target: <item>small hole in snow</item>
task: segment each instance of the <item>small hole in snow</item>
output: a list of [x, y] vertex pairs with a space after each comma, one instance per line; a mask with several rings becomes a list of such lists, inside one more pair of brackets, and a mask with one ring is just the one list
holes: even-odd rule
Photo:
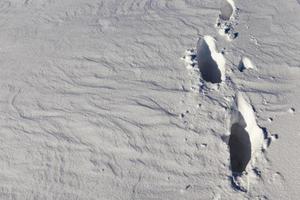
[[279, 137], [279, 135], [277, 134], [272, 134], [272, 138], [277, 140]]
[[233, 37], [234, 39], [238, 37], [239, 33], [237, 32], [235, 33], [234, 33]]
[[230, 28], [225, 28], [224, 31], [227, 35], [228, 34], [230, 30]]
[[289, 111], [291, 113], [295, 113], [295, 108], [290, 108]]
[[258, 168], [254, 168], [253, 170], [255, 174], [259, 177], [261, 177], [262, 173]]
[[190, 185], [188, 185], [184, 188], [187, 190], [192, 186]]
[[269, 117], [268, 120], [269, 122], [273, 122], [273, 118], [271, 117]]

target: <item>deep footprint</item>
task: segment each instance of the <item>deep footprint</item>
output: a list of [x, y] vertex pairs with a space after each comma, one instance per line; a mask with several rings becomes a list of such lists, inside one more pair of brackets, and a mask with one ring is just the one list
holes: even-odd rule
[[231, 0], [224, 0], [222, 4], [220, 10], [221, 14], [220, 12], [220, 19], [224, 20], [228, 20], [232, 17], [235, 7], [234, 2]]
[[254, 111], [251, 105], [246, 101], [241, 93], [237, 93], [235, 100], [235, 107], [232, 112], [231, 121], [230, 134], [229, 143], [231, 163], [231, 169], [233, 173], [236, 172], [241, 173], [246, 170], [248, 164], [251, 159], [251, 157], [256, 156], [256, 153], [260, 152], [262, 148], [264, 139], [264, 134], [262, 129], [257, 125]]
[[230, 166], [232, 173], [232, 187], [240, 191], [247, 192], [249, 189], [249, 178], [248, 173], [255, 168], [253, 160], [257, 159], [261, 155], [264, 139], [264, 134], [262, 129], [257, 125], [254, 111], [252, 107], [244, 98], [242, 94], [238, 92], [235, 97], [235, 101], [231, 115], [230, 134], [228, 143], [230, 154]]
[[220, 53], [217, 52], [214, 38], [210, 36], [204, 36], [204, 38], [200, 39], [199, 40], [197, 46], [197, 52], [198, 66], [202, 77], [205, 81], [213, 83], [221, 83], [225, 78], [225, 60], [224, 56]]
[[216, 26], [220, 34], [223, 35], [227, 36], [228, 40], [232, 40], [238, 37], [239, 33], [235, 31], [235, 27], [238, 23], [237, 19], [238, 17], [238, 13], [239, 9], [235, 6], [235, 4], [233, 0], [223, 0], [220, 8], [220, 12], [219, 17], [218, 17]]

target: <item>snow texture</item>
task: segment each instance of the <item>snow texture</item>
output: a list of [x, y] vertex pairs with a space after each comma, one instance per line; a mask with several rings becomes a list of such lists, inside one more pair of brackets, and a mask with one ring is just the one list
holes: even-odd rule
[[[299, 126], [300, 64], [300, 3], [295, 0], [255, 0], [251, 1], [237, 0], [233, 1], [219, 0], [0, 0], [0, 167], [0, 200], [121, 200], [171, 200], [228, 199], [232, 200], [263, 199], [298, 199], [300, 192], [299, 156], [300, 131]], [[242, 58], [251, 58], [243, 61], [243, 73], [238, 69]]]

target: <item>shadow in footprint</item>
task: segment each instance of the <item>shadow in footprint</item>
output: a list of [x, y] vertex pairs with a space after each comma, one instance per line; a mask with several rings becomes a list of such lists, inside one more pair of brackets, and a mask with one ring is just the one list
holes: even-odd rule
[[221, 77], [221, 73], [216, 62], [213, 59], [211, 55], [211, 52], [208, 45], [204, 39], [201, 39], [198, 43], [197, 51], [198, 65], [202, 77], [205, 81], [213, 83], [220, 83], [222, 82]]
[[229, 140], [230, 153], [231, 169], [233, 174], [240, 173], [244, 172], [251, 158], [251, 142], [248, 134], [244, 127], [237, 123], [236, 123], [231, 126], [231, 134]]
[[222, 3], [220, 10], [221, 11], [220, 15], [220, 19], [225, 20], [226, 20], [226, 21], [230, 19], [233, 13], [233, 8], [231, 4], [226, 0]]

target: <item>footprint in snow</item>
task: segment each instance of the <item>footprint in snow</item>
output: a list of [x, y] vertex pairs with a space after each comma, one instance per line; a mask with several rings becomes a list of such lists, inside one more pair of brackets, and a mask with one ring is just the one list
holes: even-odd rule
[[220, 35], [228, 36], [227, 37], [228, 40], [232, 40], [238, 37], [238, 32], [235, 31], [235, 26], [239, 23], [237, 22], [239, 11], [239, 10], [235, 5], [235, 4], [233, 0], [223, 0], [220, 9], [220, 13], [218, 19], [217, 17], [216, 28], [217, 28]]

